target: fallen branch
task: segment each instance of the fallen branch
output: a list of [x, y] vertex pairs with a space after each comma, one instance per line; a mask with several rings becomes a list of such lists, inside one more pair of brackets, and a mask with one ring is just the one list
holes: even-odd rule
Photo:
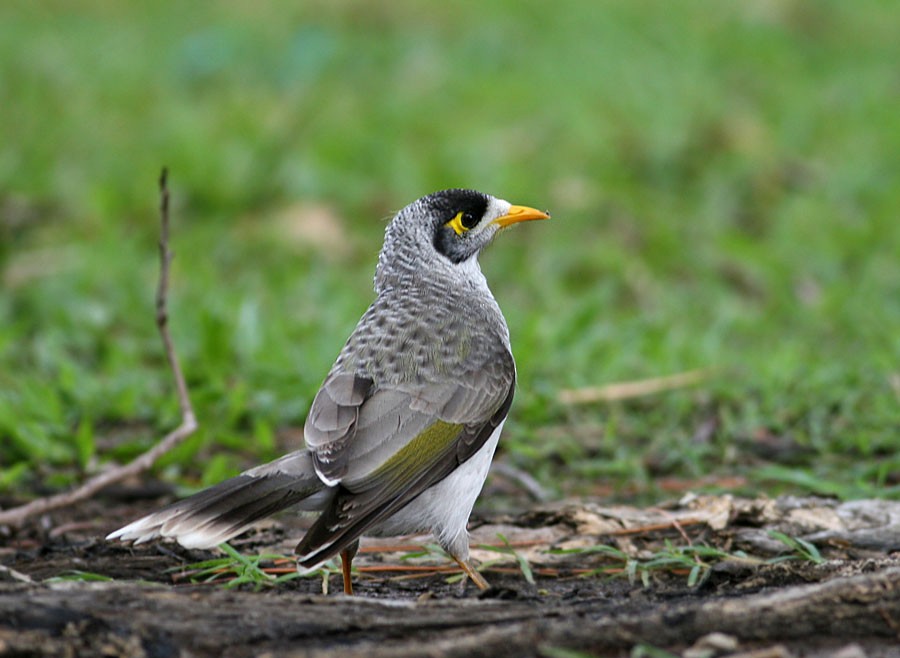
[[561, 390], [557, 397], [564, 404], [580, 404], [603, 401], [613, 401], [645, 396], [692, 385], [701, 382], [711, 374], [711, 369], [698, 369], [673, 375], [647, 379], [615, 383], [603, 386]]
[[[135, 646], [149, 654], [188, 652], [196, 656], [299, 655], [315, 657], [390, 658], [420, 656], [430, 647], [430, 655], [512, 657], [558, 655], [625, 655], [639, 643], [681, 651], [713, 631], [733, 636], [744, 650], [786, 642], [806, 656], [833, 656], [849, 642], [864, 642], [872, 653], [847, 655], [896, 655], [900, 608], [900, 568], [888, 568], [816, 583], [765, 589], [759, 592], [733, 591], [730, 596], [694, 593], [674, 600], [633, 591], [627, 596], [600, 594], [590, 597], [546, 597], [482, 600], [452, 597], [419, 603], [409, 598], [322, 597], [290, 592], [261, 595], [251, 592], [135, 587], [134, 583], [73, 583], [64, 588], [21, 583], [0, 587], [0, 631], [9, 655], [33, 655], [37, 646], [46, 655], [106, 656], [135, 654]], [[393, 581], [421, 578], [422, 574], [391, 577]], [[215, 628], [217, 632], [197, 633], [197, 628]]]
[[181, 425], [164, 437], [149, 450], [127, 464], [110, 469], [92, 478], [76, 489], [68, 492], [38, 499], [19, 507], [0, 512], [0, 525], [20, 525], [30, 517], [74, 504], [89, 498], [110, 485], [146, 471], [163, 455], [170, 451], [196, 430], [197, 424], [185, 382], [168, 328], [168, 318], [167, 301], [170, 264], [173, 256], [169, 248], [169, 191], [167, 185], [167, 170], [163, 169], [159, 180], [161, 232], [159, 244], [160, 262], [160, 271], [156, 299], [156, 323], [161, 335], [167, 359], [175, 380], [181, 415]]

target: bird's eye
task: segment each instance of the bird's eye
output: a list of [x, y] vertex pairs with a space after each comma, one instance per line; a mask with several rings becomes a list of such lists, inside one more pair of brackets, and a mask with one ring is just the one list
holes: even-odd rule
[[475, 216], [472, 212], [466, 211], [459, 211], [451, 221], [446, 224], [451, 227], [459, 236], [475, 227], [479, 223], [479, 218]]

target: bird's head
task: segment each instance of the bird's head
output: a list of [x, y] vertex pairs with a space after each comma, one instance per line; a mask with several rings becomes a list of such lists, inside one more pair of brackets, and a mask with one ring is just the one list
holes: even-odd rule
[[500, 230], [518, 222], [550, 218], [550, 214], [529, 207], [513, 205], [506, 201], [477, 191], [462, 189], [452, 189], [433, 193], [417, 200], [400, 211], [388, 226], [376, 274], [376, 288], [380, 280], [391, 271], [415, 270], [424, 263], [433, 267], [457, 266], [474, 262], [480, 252]]

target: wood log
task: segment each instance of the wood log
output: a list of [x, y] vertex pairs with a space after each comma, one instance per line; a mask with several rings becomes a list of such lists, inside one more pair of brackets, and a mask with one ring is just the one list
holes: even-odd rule
[[[595, 655], [624, 655], [639, 643], [683, 649], [709, 633], [720, 632], [737, 638], [741, 648], [765, 646], [804, 647], [804, 655], [834, 655], [827, 652], [851, 640], [873, 652], [900, 646], [900, 568], [892, 567], [875, 572], [743, 595], [715, 596], [680, 596], [671, 601], [646, 596], [616, 597], [598, 590], [595, 598], [528, 596], [511, 600], [466, 598], [418, 601], [412, 600], [311, 596], [279, 591], [253, 592], [111, 583], [0, 584], [0, 656], [223, 656], [237, 658], [254, 655], [371, 658], [417, 656], [482, 656], [494, 658], [553, 655], [554, 650], [569, 649]], [[817, 645], [823, 653], [809, 652]]]

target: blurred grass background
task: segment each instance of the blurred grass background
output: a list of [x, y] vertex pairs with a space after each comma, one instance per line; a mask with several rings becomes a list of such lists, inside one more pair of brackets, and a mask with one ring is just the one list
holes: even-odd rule
[[[157, 470], [186, 487], [205, 485], [298, 445], [308, 404], [371, 295], [371, 278], [386, 218], [406, 203], [436, 189], [464, 186], [553, 211], [554, 220], [506, 232], [481, 262], [509, 322], [519, 367], [519, 392], [498, 458], [532, 473], [556, 492], [653, 499], [688, 488], [900, 496], [900, 48], [900, 12], [888, 1], [642, 2], [319, 2], [121, 3], [80, 0], [0, 4], [0, 492], [23, 496], [71, 485], [110, 461], [135, 456], [178, 421], [177, 406], [153, 321], [159, 169], [169, 165], [174, 198], [172, 329], [203, 428]], [[560, 403], [561, 390], [669, 375], [700, 368], [712, 369], [702, 383], [651, 396], [578, 406]]]

